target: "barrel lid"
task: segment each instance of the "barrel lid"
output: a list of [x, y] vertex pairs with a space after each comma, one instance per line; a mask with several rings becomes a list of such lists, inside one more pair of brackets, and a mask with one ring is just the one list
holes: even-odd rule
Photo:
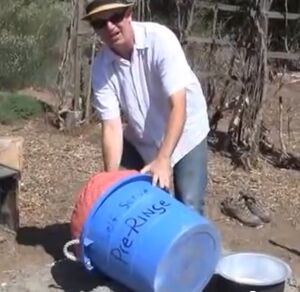
[[[159, 265], [155, 282], [156, 291], [194, 291], [195, 287], [197, 287], [197, 291], [201, 291], [204, 289], [215, 272], [215, 268], [220, 258], [221, 253], [220, 240], [220, 235], [216, 228], [209, 224], [205, 224], [201, 225], [197, 225], [178, 236], [178, 237], [172, 244]], [[197, 261], [193, 260], [197, 257]]]

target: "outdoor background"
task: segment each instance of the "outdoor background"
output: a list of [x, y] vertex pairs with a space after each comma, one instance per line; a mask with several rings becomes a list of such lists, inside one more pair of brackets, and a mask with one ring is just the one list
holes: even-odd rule
[[[263, 83], [265, 69], [261, 66], [265, 51], [254, 21], [231, 11], [218, 10], [218, 22], [214, 21], [217, 9], [202, 8], [190, 13], [191, 4], [203, 1], [141, 0], [135, 12], [136, 19], [152, 20], [164, 23], [176, 32], [186, 51], [189, 62], [201, 81], [209, 106], [210, 121], [214, 127], [209, 138], [209, 181], [207, 197], [207, 214], [219, 228], [225, 248], [235, 250], [254, 250], [276, 255], [289, 263], [294, 271], [294, 281], [290, 282], [288, 292], [300, 291], [300, 122], [300, 62], [297, 58], [300, 51], [300, 4], [300, 0], [265, 0], [272, 3], [271, 10], [279, 12], [279, 18], [269, 20], [267, 41], [268, 51], [279, 52], [285, 59], [268, 59], [269, 78]], [[116, 288], [108, 279], [96, 279], [85, 274], [81, 266], [66, 261], [62, 253], [63, 245], [70, 239], [69, 222], [77, 191], [92, 175], [103, 169], [101, 151], [99, 122], [90, 112], [90, 65], [93, 61], [93, 52], [101, 49], [101, 45], [87, 24], [78, 21], [77, 0], [0, 0], [0, 136], [20, 136], [24, 138], [24, 165], [19, 193], [20, 227], [18, 233], [0, 231], [0, 291], [16, 292], [67, 291], [71, 292], [88, 291], [126, 291]], [[226, 198], [236, 198], [240, 191], [254, 192], [272, 214], [272, 222], [254, 229], [222, 214], [220, 204]], [[255, 161], [249, 164], [248, 155], [252, 153], [254, 143], [249, 138], [261, 113], [263, 123], [259, 124], [267, 138], [266, 144], [255, 153]], [[222, 4], [243, 6], [245, 10], [258, 6], [263, 0], [218, 0]], [[240, 125], [232, 131], [230, 126], [240, 109], [244, 115], [239, 115]], [[247, 49], [232, 45], [236, 39], [242, 44], [249, 45]], [[232, 148], [222, 145], [229, 133]], [[281, 17], [288, 13], [292, 13], [293, 21]], [[222, 39], [227, 45], [215, 45], [216, 39]], [[205, 1], [206, 7], [218, 1]], [[267, 88], [266, 95], [261, 95], [265, 84]], [[256, 20], [263, 21], [259, 14]]]

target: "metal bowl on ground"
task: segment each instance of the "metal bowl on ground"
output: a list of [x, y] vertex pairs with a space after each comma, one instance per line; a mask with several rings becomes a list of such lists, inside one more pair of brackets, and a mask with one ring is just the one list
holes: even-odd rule
[[252, 253], [236, 253], [225, 256], [218, 263], [216, 270], [218, 291], [227, 292], [249, 292], [253, 291], [258, 292], [258, 291], [265, 292], [283, 292], [284, 290], [286, 280], [291, 276], [291, 270], [288, 264], [277, 258], [266, 254], [258, 253]]

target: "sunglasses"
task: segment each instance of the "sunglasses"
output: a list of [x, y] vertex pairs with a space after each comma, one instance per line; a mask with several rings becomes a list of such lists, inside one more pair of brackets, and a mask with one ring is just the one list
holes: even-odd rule
[[120, 13], [116, 13], [111, 16], [107, 19], [99, 19], [92, 21], [91, 20], [91, 25], [95, 30], [99, 30], [104, 28], [105, 26], [106, 28], [107, 23], [110, 22], [114, 24], [117, 24], [123, 20], [125, 16], [126, 10]]

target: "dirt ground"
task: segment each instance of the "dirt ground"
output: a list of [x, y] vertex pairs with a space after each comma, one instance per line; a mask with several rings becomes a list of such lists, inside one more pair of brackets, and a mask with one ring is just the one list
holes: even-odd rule
[[[95, 126], [82, 129], [79, 133], [67, 134], [61, 133], [46, 123], [43, 118], [25, 123], [0, 127], [0, 135], [19, 135], [25, 137], [24, 154], [24, 168], [19, 202], [21, 225], [20, 229], [16, 235], [0, 231], [0, 291], [26, 291], [30, 292], [41, 291], [67, 291], [71, 292], [88, 291], [116, 291], [125, 292], [126, 289], [104, 279], [99, 279], [85, 273], [80, 264], [76, 264], [65, 260], [62, 251], [63, 246], [70, 238], [68, 225], [76, 193], [80, 186], [94, 173], [101, 170], [101, 151], [99, 137], [99, 128]], [[280, 257], [292, 266], [294, 280], [289, 285], [289, 291], [300, 291], [300, 171], [275, 168], [262, 159], [257, 169], [249, 173], [239, 169], [235, 169], [228, 158], [224, 158], [221, 154], [210, 151], [209, 168], [209, 183], [206, 208], [208, 216], [219, 228], [225, 248], [235, 251], [259, 251]], [[228, 196], [236, 196], [240, 190], [254, 190], [272, 213], [272, 222], [257, 229], [244, 226], [222, 215], [219, 207], [221, 200]], [[285, 130], [285, 140], [290, 151], [300, 154], [300, 82], [285, 87], [277, 94], [282, 94], [289, 115], [290, 131]], [[277, 99], [273, 97], [268, 103], [266, 115], [268, 124], [275, 142], [278, 136], [278, 112]], [[270, 97], [274, 92], [275, 88], [270, 88]]]

